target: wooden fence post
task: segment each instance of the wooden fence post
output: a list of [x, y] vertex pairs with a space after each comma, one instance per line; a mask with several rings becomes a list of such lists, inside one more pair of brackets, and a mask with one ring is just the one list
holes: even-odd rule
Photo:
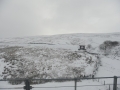
[[117, 76], [114, 76], [113, 88], [113, 90], [117, 90]]
[[105, 82], [104, 80], [104, 84], [105, 86]]
[[77, 79], [76, 78], [74, 79], [75, 83], [75, 90], [77, 90]]
[[25, 79], [25, 84], [24, 88], [25, 90], [29, 90], [32, 89], [32, 86], [30, 86], [30, 83], [28, 79], [26, 81]]
[[109, 90], [110, 90], [110, 84], [109, 86]]

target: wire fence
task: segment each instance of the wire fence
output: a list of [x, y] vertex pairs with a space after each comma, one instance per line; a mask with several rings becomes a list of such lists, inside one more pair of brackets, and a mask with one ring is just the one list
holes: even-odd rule
[[[9, 86], [4, 87], [0, 87], [0, 90], [5, 90], [3, 89], [8, 90], [8, 89], [15, 90], [13, 89], [17, 90], [15, 89], [19, 90], [17, 89], [22, 90], [24, 89], [25, 90], [37, 89], [41, 89], [41, 90], [45, 88], [47, 89], [48, 87], [48, 89], [53, 88], [73, 88], [73, 90], [77, 90], [77, 88], [84, 87], [99, 87], [97, 86], [101, 87], [106, 86], [107, 89], [110, 90], [117, 90], [117, 87], [120, 86], [119, 80], [120, 82], [120, 76], [115, 76], [113, 77], [101, 77], [87, 78], [72, 78], [62, 79], [64, 78], [58, 79], [1, 79], [0, 81], [24, 81], [25, 83], [25, 85], [20, 87], [16, 86], [17, 87], [7, 87]], [[58, 81], [64, 81], [62, 82], [67, 81], [74, 81], [73, 85], [67, 86], [69, 85], [54, 86], [42, 86], [38, 85], [40, 86], [29, 85], [31, 84], [30, 81], [49, 81], [49, 82], [53, 81], [57, 82], [56, 81], [60, 82]], [[81, 82], [81, 80], [90, 80], [90, 79], [94, 80], [92, 81], [96, 83], [97, 82], [101, 83], [99, 84], [91, 84], [81, 85], [77, 85], [78, 82]], [[104, 81], [105, 79], [109, 79], [113, 80], [113, 83], [109, 83]]]

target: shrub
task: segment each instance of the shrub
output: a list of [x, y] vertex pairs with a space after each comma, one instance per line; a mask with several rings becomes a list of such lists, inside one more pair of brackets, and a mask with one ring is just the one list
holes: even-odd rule
[[106, 53], [104, 54], [109, 54], [110, 53], [112, 48], [119, 45], [119, 42], [117, 41], [104, 41], [103, 44], [102, 43], [99, 47], [99, 49], [104, 51]]

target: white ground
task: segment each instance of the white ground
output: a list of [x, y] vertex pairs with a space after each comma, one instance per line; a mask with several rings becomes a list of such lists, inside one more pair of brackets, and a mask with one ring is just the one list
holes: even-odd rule
[[[73, 51], [77, 51], [79, 43], [80, 44], [86, 44], [84, 45], [91, 44], [93, 47], [93, 49], [89, 51], [94, 52], [101, 54], [101, 52], [98, 51], [97, 47], [106, 40], [119, 41], [120, 41], [120, 34], [116, 34], [116, 33], [114, 34], [79, 34], [67, 35], [63, 35], [44, 37], [33, 37], [17, 38], [9, 39], [11, 38], [6, 39], [2, 39], [0, 40], [1, 44], [0, 45], [1, 47], [10, 46], [16, 46], [33, 47], [44, 47], [66, 49]], [[102, 66], [100, 66], [97, 73], [95, 77], [107, 77], [120, 76], [120, 58], [117, 57], [117, 59], [112, 56], [103, 56], [101, 55], [101, 62]], [[109, 86], [107, 85], [104, 85], [104, 80], [106, 84], [113, 84], [113, 79], [100, 79], [99, 81], [97, 80], [82, 80], [82, 82], [78, 82], [77, 85], [81, 87], [77, 87], [77, 90], [108, 90], [109, 88]], [[51, 82], [44, 84], [32, 85], [32, 86], [37, 88], [33, 88], [33, 90], [74, 90], [74, 87], [59, 87], [62, 86], [74, 86], [74, 82], [70, 81], [71, 82]], [[1, 81], [0, 84], [0, 88], [11, 88], [23, 87], [24, 85], [25, 84], [17, 85], [11, 85], [6, 82], [6, 81]], [[47, 43], [55, 44], [56, 45], [41, 44], [43, 45], [31, 44], [26, 44], [28, 43], [32, 43], [30, 42], [37, 43], [35, 42], [40, 43], [44, 42]], [[3, 68], [6, 64], [2, 63], [3, 58], [2, 60], [1, 58], [0, 67], [0, 72], [2, 72]], [[101, 85], [99, 86], [83, 86], [85, 85]], [[114, 90], [113, 89], [112, 85], [110, 86], [110, 90]], [[117, 82], [119, 84], [120, 84], [120, 77]], [[117, 85], [118, 89], [119, 90], [120, 90], [120, 85]], [[40, 87], [50, 87], [48, 88], [38, 88]], [[57, 87], [55, 88], [49, 88], [51, 87]], [[18, 90], [23, 90], [21, 89], [17, 89]], [[16, 89], [12, 89], [12, 90], [16, 90]], [[5, 90], [10, 90], [8, 89], [7, 89]], [[4, 89], [0, 89], [2, 90]], [[104, 86], [101, 86], [102, 85]]]

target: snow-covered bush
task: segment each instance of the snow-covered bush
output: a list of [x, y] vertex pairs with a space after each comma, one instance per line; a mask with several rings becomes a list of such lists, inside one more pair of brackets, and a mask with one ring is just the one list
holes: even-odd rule
[[103, 44], [102, 43], [99, 47], [100, 50], [104, 52], [105, 55], [108, 55], [111, 51], [112, 48], [119, 45], [119, 42], [117, 41], [104, 41]]
[[[82, 75], [87, 75], [92, 74], [92, 73], [94, 69], [95, 62], [97, 59], [95, 56], [85, 52], [85, 53], [76, 52], [64, 49], [54, 49], [41, 47], [37, 48], [39, 47], [32, 48], [34, 47], [25, 48], [27, 47], [6, 47], [8, 48], [4, 48], [2, 52], [0, 52], [5, 54], [1, 55], [1, 58], [4, 58], [4, 63], [6, 63], [8, 64], [4, 69], [2, 74], [4, 79], [9, 78], [15, 79], [16, 78], [25, 78], [34, 79], [40, 78], [38, 79], [55, 78], [78, 78]], [[44, 83], [44, 81], [31, 81], [32, 84], [39, 83]], [[16, 82], [12, 81], [8, 83], [15, 84], [19, 84], [22, 82]], [[91, 68], [90, 72], [87, 72], [86, 67], [87, 69]]]

